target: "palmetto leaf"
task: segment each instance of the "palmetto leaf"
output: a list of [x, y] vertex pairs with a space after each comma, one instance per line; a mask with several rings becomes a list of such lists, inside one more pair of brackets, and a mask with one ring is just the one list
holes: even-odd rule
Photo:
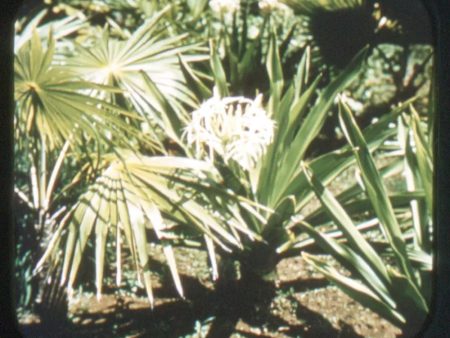
[[45, 49], [36, 31], [32, 38], [19, 51], [16, 56], [14, 69], [15, 73], [15, 96], [18, 107], [18, 128], [25, 128], [25, 135], [36, 130], [46, 142], [52, 147], [59, 145], [75, 134], [86, 133], [98, 139], [102, 138], [108, 142], [107, 133], [116, 134], [116, 140], [131, 129], [119, 117], [120, 113], [133, 116], [117, 107], [97, 98], [88, 95], [87, 93], [93, 90], [102, 91], [114, 91], [114, 89], [80, 80], [72, 73], [63, 68], [52, 63], [53, 59], [55, 43], [51, 33], [48, 39], [48, 45]]
[[[68, 66], [84, 78], [100, 84], [117, 86], [123, 90], [125, 98], [129, 99], [134, 109], [149, 121], [152, 126], [158, 125], [162, 131], [170, 135], [173, 131], [173, 125], [167, 125], [168, 120], [163, 117], [169, 114], [176, 114], [170, 117], [170, 121], [176, 119], [180, 121], [186, 120], [187, 116], [186, 107], [194, 108], [198, 104], [195, 96], [187, 85], [181, 68], [179, 64], [179, 55], [183, 54], [184, 63], [203, 60], [208, 57], [201, 52], [198, 44], [185, 44], [186, 34], [168, 37], [161, 23], [162, 19], [171, 6], [167, 7], [142, 24], [127, 40], [120, 40], [110, 37], [106, 29], [103, 35], [96, 41], [94, 46], [77, 46], [77, 55], [68, 62]], [[163, 93], [174, 112], [167, 112], [156, 92]], [[108, 100], [115, 101], [114, 95], [108, 95]]]
[[[172, 239], [181, 237], [186, 229], [188, 233], [195, 231], [203, 238], [203, 234], [207, 236], [207, 245], [214, 268], [215, 264], [212, 241], [225, 249], [241, 246], [239, 233], [249, 236], [253, 236], [246, 224], [225, 207], [220, 213], [215, 213], [201, 197], [194, 197], [202, 189], [207, 190], [208, 186], [200, 182], [194, 191], [188, 187], [200, 176], [203, 182], [209, 177], [214, 178], [217, 174], [212, 166], [206, 162], [178, 157], [148, 157], [122, 150], [121, 155], [123, 161], [112, 156], [109, 166], [72, 209], [66, 226], [68, 233], [66, 241], [63, 275], [63, 282], [68, 278], [69, 290], [75, 281], [83, 253], [91, 234], [95, 233], [96, 243], [96, 281], [98, 295], [102, 292], [103, 269], [105, 262], [105, 245], [108, 233], [114, 228], [125, 235], [126, 243], [130, 249], [138, 271], [143, 277], [149, 300], [153, 302], [147, 246], [149, 242], [147, 228], [153, 229], [159, 242], [161, 243], [178, 292], [183, 295], [181, 280], [178, 274], [174, 255], [170, 244]], [[63, 231], [59, 230], [55, 235], [58, 239], [53, 239], [52, 244], [62, 239]], [[171, 230], [174, 222], [178, 228], [176, 233]], [[55, 250], [57, 246], [53, 244], [49, 251]], [[231, 204], [229, 199], [226, 204]]]
[[45, 41], [49, 35], [51, 29], [54, 33], [54, 38], [57, 40], [65, 37], [81, 29], [87, 25], [85, 16], [80, 11], [75, 15], [68, 16], [61, 19], [53, 20], [45, 24], [40, 25], [41, 22], [47, 14], [47, 10], [42, 10], [27, 22], [22, 22], [26, 19], [19, 20], [17, 25], [19, 29], [16, 33], [14, 41], [14, 50], [16, 54], [32, 37], [35, 29], [42, 41]]

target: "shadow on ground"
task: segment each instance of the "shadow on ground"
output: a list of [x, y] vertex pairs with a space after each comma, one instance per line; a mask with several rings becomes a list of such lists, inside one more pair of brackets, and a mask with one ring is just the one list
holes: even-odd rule
[[[195, 333], [196, 321], [202, 322], [209, 318], [214, 317], [208, 337], [220, 338], [229, 337], [234, 332], [246, 337], [361, 337], [349, 326], [342, 322], [341, 330], [335, 329], [327, 319], [297, 302], [295, 314], [302, 324], [293, 325], [284, 319], [282, 315], [274, 315], [270, 310], [270, 305], [275, 293], [266, 293], [270, 298], [249, 300], [238, 289], [238, 285], [233, 286], [226, 292], [221, 294], [206, 287], [196, 279], [188, 276], [182, 276], [186, 299], [175, 298], [172, 285], [168, 283], [154, 291], [159, 296], [153, 311], [145, 302], [138, 302], [132, 298], [106, 295], [102, 302], [98, 302], [94, 297], [81, 309], [72, 314], [74, 319], [63, 327], [44, 326], [38, 323], [20, 326], [25, 338], [54, 338], [137, 337], [181, 337]], [[293, 289], [297, 292], [325, 286], [325, 282], [318, 280], [303, 280], [280, 284], [280, 291]], [[256, 333], [250, 328], [266, 328]]]

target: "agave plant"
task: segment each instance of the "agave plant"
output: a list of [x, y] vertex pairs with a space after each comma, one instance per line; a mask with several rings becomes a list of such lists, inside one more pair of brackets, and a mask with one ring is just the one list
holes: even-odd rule
[[[262, 241], [244, 243], [244, 249], [230, 256], [240, 262], [242, 286], [247, 294], [264, 280], [273, 280], [275, 268], [279, 260], [304, 247], [302, 231], [307, 233], [321, 245], [314, 234], [320, 234], [315, 228], [305, 225], [309, 219], [319, 225], [320, 212], [309, 213], [308, 205], [314, 195], [310, 171], [305, 169], [302, 163], [307, 160], [315, 175], [326, 185], [360, 159], [351, 153], [358, 147], [355, 143], [310, 160], [305, 155], [308, 148], [319, 132], [338, 92], [345, 88], [358, 73], [365, 53], [360, 53], [349, 67], [316, 98], [316, 103], [312, 105], [320, 77], [309, 83], [308, 66], [310, 54], [306, 51], [300, 63], [298, 72], [289, 86], [285, 86], [275, 38], [271, 37], [266, 63], [270, 84], [269, 97], [266, 105], [261, 105], [260, 97], [254, 101], [229, 96], [220, 62], [211, 61], [218, 90], [225, 97], [206, 101], [199, 111], [194, 112], [192, 121], [187, 130], [188, 141], [206, 158], [215, 163], [225, 182], [236, 194], [243, 195], [268, 208], [262, 212], [263, 218], [254, 218], [241, 207], [240, 213], [253, 231], [262, 237]], [[395, 135], [395, 129], [389, 127], [414, 99], [405, 102], [364, 131], [365, 149], [371, 152], [383, 146], [385, 141]], [[364, 208], [364, 212], [371, 212], [368, 200], [360, 199], [361, 187], [357, 185], [344, 192], [341, 198], [354, 210]], [[261, 142], [251, 152], [254, 165], [248, 165], [249, 161], [240, 161], [246, 149], [242, 145], [237, 153], [233, 151], [245, 136], [246, 131], [251, 132], [258, 127], [260, 133], [253, 133], [254, 143], [261, 136]], [[392, 196], [396, 208], [404, 208], [422, 195], [418, 190]], [[253, 118], [253, 127], [245, 127], [245, 115], [256, 114], [262, 106], [268, 111], [265, 118]], [[387, 165], [380, 174], [383, 179], [399, 171], [397, 162]], [[423, 254], [424, 250], [407, 252], [423, 262], [430, 262], [430, 257]], [[369, 252], [366, 245], [359, 243], [361, 236], [351, 242], [369, 255], [375, 253], [374, 249]], [[420, 230], [420, 239], [429, 238], [428, 224], [416, 227]], [[409, 273], [408, 278], [412, 278], [409, 258], [402, 258], [401, 262]], [[361, 231], [374, 226], [372, 219], [357, 226]], [[426, 301], [419, 297], [419, 306], [423, 306], [418, 317], [426, 313]], [[400, 244], [394, 251], [405, 255], [405, 247]], [[246, 128], [236, 140], [234, 134], [241, 127]], [[379, 258], [375, 264], [380, 268], [384, 267]], [[305, 220], [300, 224], [295, 220], [300, 216]], [[263, 135], [270, 135], [268, 146]], [[274, 121], [267, 124], [267, 115]], [[427, 281], [421, 291], [427, 291]], [[262, 131], [274, 128], [269, 134]], [[233, 121], [242, 121], [233, 127]], [[385, 289], [385, 295], [393, 290]], [[208, 148], [202, 149], [203, 144], [207, 144]], [[355, 130], [353, 125], [346, 129]], [[411, 292], [416, 292], [413, 284]], [[424, 280], [430, 277], [425, 273]], [[210, 110], [203, 114], [203, 109]], [[306, 242], [312, 242], [310, 237]]]
[[[347, 105], [341, 101], [340, 118], [342, 128], [354, 151], [362, 179], [363, 194], [367, 196], [366, 203], [351, 201], [349, 190], [336, 198], [319, 180], [308, 165], [303, 166], [309, 182], [330, 218], [340, 231], [345, 242], [340, 241], [322, 233], [305, 221], [300, 221], [299, 226], [311, 236], [315, 242], [351, 272], [350, 277], [338, 272], [334, 267], [313, 255], [303, 253], [304, 258], [347, 294], [401, 328], [406, 336], [417, 333], [429, 310], [432, 257], [430, 242], [431, 238], [431, 214], [432, 206], [431, 181], [433, 173], [432, 158], [424, 129], [417, 113], [411, 108], [411, 114], [402, 114], [399, 125], [398, 144], [401, 156], [394, 163], [395, 167], [399, 164], [406, 178], [406, 192], [394, 195], [388, 194], [380, 172], [376, 167], [373, 157]], [[369, 224], [369, 220], [356, 223], [353, 216], [358, 209], [368, 211], [375, 216], [372, 226], [381, 228], [382, 250], [363, 235], [363, 225]]]
[[[298, 73], [290, 85], [285, 89], [278, 52], [273, 38], [267, 57], [267, 67], [271, 85], [270, 94], [266, 107], [268, 114], [274, 121], [275, 130], [270, 144], [259, 159], [254, 167], [228, 165], [224, 167], [219, 161], [218, 168], [222, 171], [225, 181], [236, 193], [244, 195], [269, 208], [263, 221], [245, 217], [255, 232], [261, 234], [264, 244], [254, 242], [243, 253], [252, 257], [249, 262], [250, 269], [261, 269], [259, 273], [273, 271], [277, 261], [299, 247], [296, 228], [291, 225], [291, 217], [300, 214], [304, 217], [315, 217], [315, 214], [308, 215], [307, 207], [313, 196], [305, 173], [299, 165], [307, 159], [305, 155], [310, 144], [319, 133], [337, 93], [356, 77], [364, 57], [364, 52], [359, 55], [345, 72], [320, 93], [314, 105], [312, 105], [320, 77], [308, 84], [308, 65], [310, 54], [306, 51], [300, 63]], [[329, 183], [342, 172], [356, 161], [351, 154], [351, 148], [346, 146], [341, 149], [320, 156], [309, 161], [310, 165], [325, 184]], [[364, 133], [371, 151], [383, 145], [384, 141], [396, 132], [387, 126], [407, 107], [407, 102], [375, 124], [369, 126]], [[217, 87], [225, 89], [220, 76], [216, 76]], [[261, 257], [257, 258], [251, 253], [254, 249]], [[262, 244], [265, 250], [255, 248]], [[391, 168], [382, 174], [389, 175]], [[222, 160], [226, 162], [228, 156], [224, 155]], [[267, 266], [262, 268], [257, 262]], [[212, 143], [209, 149], [215, 149]], [[258, 154], [255, 148], [252, 154]]]

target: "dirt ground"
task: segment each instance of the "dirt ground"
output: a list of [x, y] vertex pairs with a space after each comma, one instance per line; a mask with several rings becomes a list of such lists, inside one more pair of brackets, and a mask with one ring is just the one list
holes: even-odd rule
[[[205, 337], [214, 315], [211, 310], [216, 305], [211, 297], [213, 288], [209, 275], [207, 257], [203, 251], [188, 249], [178, 249], [176, 254], [185, 294], [185, 299], [178, 298], [169, 274], [163, 272], [165, 266], [157, 261], [153, 262], [157, 272], [160, 263], [160, 273], [156, 273], [154, 280], [155, 307], [152, 311], [143, 291], [132, 294], [120, 291], [112, 287], [106, 288], [104, 297], [99, 301], [92, 292], [77, 292], [69, 307], [69, 323], [61, 328], [51, 329], [40, 324], [38, 317], [31, 315], [20, 318], [20, 327], [25, 337], [72, 337], [77, 338], [90, 337]], [[389, 338], [401, 334], [400, 330], [348, 297], [309, 267], [301, 257], [286, 258], [278, 264], [276, 295], [268, 306], [257, 307], [239, 320], [231, 337], [378, 337]]]
[[[39, 317], [29, 314], [20, 318], [20, 327], [25, 337], [75, 338], [114, 337], [199, 338], [206, 337], [215, 315], [214, 310], [217, 306], [217, 298], [214, 298], [214, 285], [211, 280], [208, 259], [204, 251], [183, 248], [175, 249], [177, 264], [184, 290], [185, 299], [180, 298], [176, 291], [160, 248], [155, 247], [151, 249], [152, 282], [156, 305], [151, 309], [144, 290], [125, 280], [126, 287], [119, 289], [114, 285], [114, 272], [105, 286], [103, 298], [98, 302], [93, 284], [83, 290], [78, 290], [69, 304], [69, 322], [63, 327], [52, 329], [40, 324]], [[278, 265], [275, 295], [269, 304], [262, 304], [247, 313], [243, 312], [234, 328], [233, 338], [246, 337], [299, 337], [306, 338], [357, 337], [390, 338], [402, 334], [399, 329], [350, 298], [307, 265], [301, 256], [283, 259]], [[339, 193], [353, 181], [354, 168], [350, 168], [330, 188], [335, 193]], [[312, 209], [318, 206], [317, 200], [310, 204]], [[130, 273], [128, 281], [136, 279], [134, 275]], [[88, 280], [93, 281], [92, 275]]]

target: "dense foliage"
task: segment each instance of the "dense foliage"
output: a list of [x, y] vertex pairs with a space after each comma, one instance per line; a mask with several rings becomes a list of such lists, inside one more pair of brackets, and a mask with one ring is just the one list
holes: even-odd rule
[[[203, 248], [209, 255], [212, 277], [220, 285], [238, 280], [239, 287], [251, 293], [261, 282], [272, 284], [277, 264], [285, 257], [302, 254], [308, 262], [353, 298], [406, 331], [422, 320], [429, 311], [433, 200], [432, 187], [433, 167], [432, 150], [433, 111], [429, 99], [432, 46], [410, 39], [408, 22], [391, 15], [387, 4], [369, 1], [239, 1], [235, 0], [107, 1], [51, 0], [21, 15], [16, 24], [15, 57], [15, 128], [17, 239], [16, 274], [19, 281], [17, 307], [23, 310], [38, 305], [42, 313], [66, 302], [63, 285], [71, 298], [76, 283], [89, 286], [95, 278], [96, 295], [101, 298], [105, 278], [115, 277], [117, 288], [124, 286], [125, 269], [133, 269], [137, 285], [145, 289], [151, 305], [154, 301], [151, 279], [152, 269], [149, 245], [157, 245], [164, 253], [175, 287], [182, 298], [185, 294], [172, 247], [178, 246]], [[350, 18], [359, 35], [352, 45], [332, 41], [327, 34], [339, 34], [336, 27], [327, 33], [320, 19], [341, 27]], [[335, 196], [329, 189], [334, 179], [353, 168], [357, 168], [357, 180]], [[333, 257], [349, 272], [345, 276], [307, 251], [314, 245]], [[226, 264], [239, 265], [239, 274], [231, 273]]]

